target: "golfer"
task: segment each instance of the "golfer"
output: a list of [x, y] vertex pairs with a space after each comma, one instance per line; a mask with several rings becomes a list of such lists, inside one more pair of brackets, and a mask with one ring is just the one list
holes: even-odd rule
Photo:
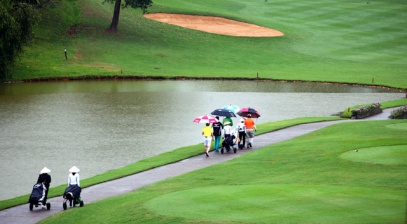
[[206, 156], [207, 157], [209, 157], [209, 150], [211, 145], [211, 141], [212, 141], [214, 136], [213, 134], [213, 130], [209, 125], [211, 124], [207, 123], [206, 122], [206, 126], [202, 129], [202, 134], [204, 137], [204, 145]]
[[245, 119], [244, 123], [246, 127], [246, 135], [248, 143], [247, 144], [247, 148], [252, 148], [252, 146], [254, 138], [254, 131], [256, 131], [256, 126], [254, 121], [251, 117], [251, 114], [248, 114], [247, 117], [247, 119]]
[[75, 185], [80, 186], [80, 177], [78, 172], [81, 170], [75, 166], [73, 166], [73, 167], [69, 169], [69, 173], [70, 172], [68, 176], [68, 188], [71, 185]]
[[45, 187], [43, 195], [42, 206], [44, 208], [46, 208], [46, 205], [49, 188], [51, 181], [51, 176], [48, 174], [52, 171], [46, 167], [44, 167], [40, 172], [40, 174], [38, 178], [37, 183], [43, 183], [44, 187]]

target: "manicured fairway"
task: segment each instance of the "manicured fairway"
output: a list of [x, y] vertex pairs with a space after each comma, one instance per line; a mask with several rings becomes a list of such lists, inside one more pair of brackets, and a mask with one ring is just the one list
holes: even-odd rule
[[374, 163], [383, 164], [396, 165], [398, 164], [403, 165], [407, 165], [407, 145], [398, 145], [396, 146], [385, 146], [357, 149], [353, 151], [347, 152], [341, 155], [341, 158], [356, 162]]
[[[279, 223], [283, 222], [292, 223], [334, 223], [340, 220], [341, 223], [388, 223], [397, 222], [402, 215], [405, 202], [404, 196], [406, 192], [402, 190], [384, 190], [377, 188], [366, 188], [343, 186], [299, 185], [251, 185], [223, 186], [218, 186], [179, 191], [154, 198], [145, 204], [146, 208], [158, 214], [167, 216], [180, 217], [187, 219], [194, 219], [211, 220], [217, 222], [227, 221], [249, 223], [267, 223], [271, 221]], [[380, 213], [376, 210], [380, 208]]]

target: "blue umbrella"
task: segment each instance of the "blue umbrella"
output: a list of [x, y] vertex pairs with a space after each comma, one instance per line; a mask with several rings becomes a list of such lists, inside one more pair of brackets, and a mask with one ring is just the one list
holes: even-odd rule
[[224, 108], [222, 109], [226, 109], [231, 111], [236, 114], [240, 109], [238, 106], [234, 105], [231, 105], [231, 104], [227, 106], [222, 107]]

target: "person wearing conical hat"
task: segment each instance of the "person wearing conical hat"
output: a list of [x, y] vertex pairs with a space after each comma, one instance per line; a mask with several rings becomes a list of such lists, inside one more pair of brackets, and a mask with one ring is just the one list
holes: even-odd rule
[[78, 172], [81, 170], [75, 166], [73, 166], [73, 167], [69, 169], [70, 174], [68, 176], [68, 186], [72, 185], [76, 185], [80, 186], [80, 177]]
[[70, 192], [74, 198], [74, 200], [70, 200], [70, 206], [74, 205], [72, 203], [76, 204], [80, 204], [82, 201], [81, 197], [80, 196], [81, 191], [80, 182], [79, 168], [75, 166], [74, 166], [69, 169], [68, 182], [68, 186], [65, 192]]
[[47, 198], [48, 194], [49, 187], [51, 182], [51, 176], [47, 173], [49, 173], [52, 171], [46, 167], [44, 167], [40, 172], [37, 182], [38, 183], [42, 183], [44, 185], [45, 189], [44, 189], [45, 191], [43, 197], [42, 204], [44, 208], [46, 205]]

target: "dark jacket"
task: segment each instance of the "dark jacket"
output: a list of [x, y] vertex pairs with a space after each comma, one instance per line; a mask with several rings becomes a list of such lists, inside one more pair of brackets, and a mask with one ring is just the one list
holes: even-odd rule
[[49, 186], [51, 182], [51, 176], [49, 174], [45, 173], [41, 174], [40, 174], [38, 178], [37, 183], [44, 183], [45, 186], [48, 190], [49, 188]]
[[218, 123], [214, 123], [212, 126], [213, 130], [213, 135], [216, 136], [221, 136], [222, 134], [223, 124], [220, 122], [216, 122]]

